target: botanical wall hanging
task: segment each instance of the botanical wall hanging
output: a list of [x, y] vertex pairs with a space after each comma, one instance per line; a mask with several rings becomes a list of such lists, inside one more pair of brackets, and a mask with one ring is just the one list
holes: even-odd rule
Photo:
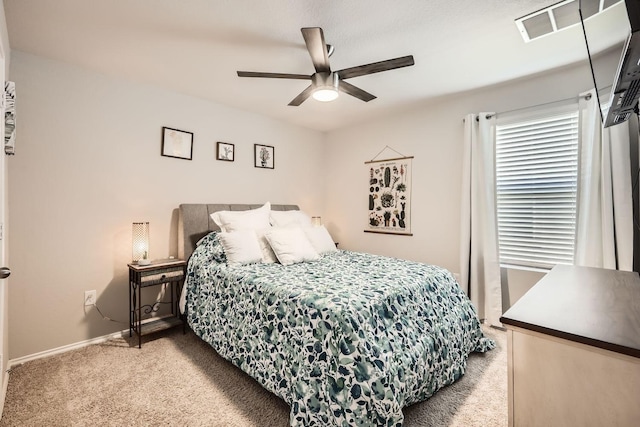
[[389, 234], [411, 235], [411, 185], [412, 163], [413, 156], [409, 157], [404, 156], [398, 158], [379, 160], [373, 160], [365, 162], [368, 185], [368, 195], [367, 224], [364, 231]]
[[4, 103], [5, 111], [5, 154], [10, 155], [15, 154], [15, 124], [16, 114], [15, 99], [16, 101], [15, 83], [11, 81], [6, 81], [5, 84]]

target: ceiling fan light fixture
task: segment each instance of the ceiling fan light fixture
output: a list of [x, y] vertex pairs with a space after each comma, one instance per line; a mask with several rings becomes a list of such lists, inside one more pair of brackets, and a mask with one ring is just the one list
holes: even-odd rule
[[338, 74], [334, 73], [315, 73], [312, 78], [312, 83], [315, 88], [312, 94], [312, 97], [317, 100], [323, 102], [329, 102], [338, 98], [338, 89], [339, 81]]
[[329, 102], [335, 100], [338, 96], [338, 92], [336, 89], [329, 87], [331, 88], [319, 88], [314, 91], [312, 95], [314, 99], [323, 102]]

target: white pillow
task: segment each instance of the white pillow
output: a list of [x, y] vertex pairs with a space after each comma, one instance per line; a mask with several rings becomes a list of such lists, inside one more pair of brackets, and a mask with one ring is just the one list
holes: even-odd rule
[[270, 213], [270, 221], [272, 226], [283, 227], [290, 226], [311, 227], [311, 218], [305, 213], [299, 210], [279, 211], [273, 211], [273, 209]]
[[252, 230], [241, 230], [232, 232], [222, 232], [218, 234], [218, 238], [225, 250], [228, 265], [238, 265], [256, 263], [262, 262], [263, 255], [260, 246], [256, 232]]
[[267, 239], [277, 258], [282, 265], [290, 265], [296, 263], [307, 261], [317, 260], [319, 256], [307, 238], [302, 228], [273, 228], [264, 234]]
[[321, 254], [331, 252], [336, 252], [337, 250], [336, 246], [334, 242], [327, 229], [322, 225], [321, 226], [307, 227], [303, 229], [305, 234], [317, 253]]
[[240, 230], [254, 230], [266, 228], [270, 226], [269, 217], [271, 205], [268, 201], [261, 207], [256, 209], [241, 211], [218, 211], [210, 215], [213, 220], [220, 228], [224, 232], [230, 232]]
[[258, 240], [262, 253], [262, 263], [274, 263], [278, 261], [276, 256], [267, 239], [265, 233], [273, 227], [271, 227], [255, 231], [257, 236]]

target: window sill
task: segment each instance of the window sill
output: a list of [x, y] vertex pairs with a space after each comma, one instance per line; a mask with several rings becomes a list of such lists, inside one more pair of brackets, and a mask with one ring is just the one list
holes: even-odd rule
[[501, 268], [517, 270], [530, 271], [542, 273], [548, 273], [551, 269], [552, 267], [547, 268], [543, 267], [535, 267], [519, 265], [509, 264], [500, 264]]

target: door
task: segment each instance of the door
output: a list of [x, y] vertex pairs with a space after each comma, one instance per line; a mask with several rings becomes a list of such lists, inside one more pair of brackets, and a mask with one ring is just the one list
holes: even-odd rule
[[6, 165], [6, 157], [4, 149], [4, 119], [5, 115], [4, 110], [5, 54], [2, 44], [0, 42], [0, 96], [1, 100], [0, 105], [0, 120], [2, 132], [0, 132], [0, 416], [2, 415], [8, 380], [7, 372], [8, 356], [8, 295], [7, 290], [8, 278], [8, 270], [4, 270], [5, 265], [6, 245], [5, 211], [7, 206], [6, 195], [6, 181], [5, 177]]

